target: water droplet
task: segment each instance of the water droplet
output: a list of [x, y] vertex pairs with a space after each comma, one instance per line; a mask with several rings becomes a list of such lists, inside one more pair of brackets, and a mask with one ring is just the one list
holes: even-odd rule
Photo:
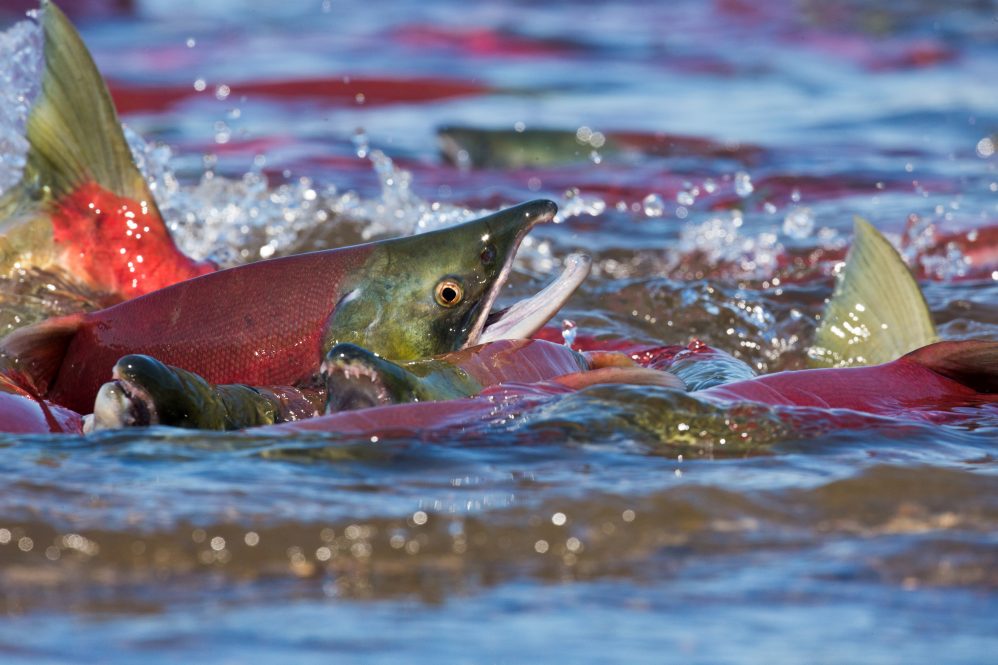
[[357, 156], [362, 159], [367, 157], [369, 150], [369, 141], [367, 136], [363, 129], [357, 129], [352, 139]]
[[573, 321], [565, 318], [562, 323], [562, 334], [565, 345], [571, 348], [575, 342], [577, 335], [577, 324]]
[[660, 195], [653, 193], [646, 196], [642, 202], [644, 213], [647, 217], [660, 217], [664, 214], [665, 206], [664, 201]]
[[799, 206], [794, 208], [786, 215], [783, 225], [783, 232], [789, 237], [799, 239], [809, 237], [813, 231], [815, 223], [814, 216], [810, 208]]
[[984, 158], [988, 158], [995, 154], [995, 144], [993, 139], [989, 137], [985, 137], [978, 142], [976, 147], [976, 151], [979, 157]]
[[740, 171], [735, 174], [734, 185], [736, 193], [741, 197], [745, 197], [749, 195], [755, 190], [748, 172]]

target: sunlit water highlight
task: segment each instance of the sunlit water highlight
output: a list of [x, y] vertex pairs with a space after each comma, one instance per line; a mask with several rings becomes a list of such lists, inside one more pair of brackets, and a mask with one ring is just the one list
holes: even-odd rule
[[[998, 548], [997, 414], [968, 408], [960, 426], [934, 426], [880, 419], [843, 431], [831, 414], [711, 410], [665, 391], [599, 387], [568, 396], [509, 422], [418, 440], [212, 435], [164, 430], [63, 438], [1, 436], [0, 551], [0, 646], [4, 662], [164, 662], [211, 657], [226, 662], [327, 662], [331, 657], [378, 662], [662, 662], [983, 662], [994, 652]], [[404, 2], [389, 13], [366, 3], [176, 3], [148, 0], [133, 14], [80, 22], [84, 37], [115, 89], [183, 90], [185, 97], [124, 113], [134, 154], [183, 250], [227, 265], [445, 226], [529, 197], [550, 196], [562, 206], [561, 223], [538, 229], [519, 259], [509, 298], [535, 291], [570, 250], [594, 255], [594, 274], [562, 314], [582, 334], [684, 344], [694, 337], [731, 352], [762, 373], [801, 366], [856, 213], [874, 221], [920, 271], [930, 307], [944, 337], [998, 339], [998, 281], [969, 260], [966, 243], [939, 244], [941, 234], [966, 234], [998, 223], [998, 159], [987, 147], [998, 129], [993, 8], [912, 2], [874, 9], [848, 1], [810, 7], [787, 3], [556, 4], [509, 7]], [[559, 129], [581, 139], [562, 160], [539, 166], [449, 166], [438, 155], [436, 128], [461, 124], [525, 135], [525, 129]], [[16, 183], [23, 153], [23, 123], [38, 61], [38, 36], [23, 22], [0, 34], [0, 188]], [[378, 104], [374, 86], [355, 100], [225, 92], [245, 82], [302, 79], [449, 79], [482, 87], [478, 94]], [[27, 274], [3, 283], [4, 312], [39, 318], [87, 303], [56, 276]], [[714, 145], [659, 151], [611, 147], [627, 131], [713, 139]], [[729, 436], [733, 422], [753, 425], [749, 437]]]

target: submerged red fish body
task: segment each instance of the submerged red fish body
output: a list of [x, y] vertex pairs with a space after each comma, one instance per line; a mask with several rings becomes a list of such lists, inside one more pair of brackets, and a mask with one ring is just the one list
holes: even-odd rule
[[82, 433], [82, 419], [78, 413], [32, 395], [0, 373], [0, 432], [11, 433], [35, 433], [39, 434], [56, 433]]
[[[943, 422], [959, 420], [961, 416], [954, 408], [998, 403], [998, 380], [992, 367], [975, 378], [963, 370], [953, 371], [950, 359], [977, 350], [993, 359], [998, 343], [978, 342], [943, 342], [920, 350], [892, 362], [868, 367], [820, 369], [783, 372], [690, 393], [711, 403], [728, 406], [744, 403], [805, 409], [844, 410], [834, 421], [843, 428], [865, 426], [870, 422], [859, 414], [920, 421]], [[345, 412], [264, 428], [260, 431], [278, 433], [321, 431], [352, 435], [428, 437], [492, 423], [505, 422], [574, 390], [569, 381], [553, 380], [563, 368], [559, 356], [569, 357], [573, 352], [566, 347], [546, 344], [543, 355], [534, 354], [532, 371], [547, 371], [548, 380], [527, 384], [512, 382], [493, 385], [475, 397], [437, 402], [398, 404]], [[655, 354], [642, 355], [634, 345], [624, 344], [632, 355], [654, 362]], [[516, 348], [506, 347], [497, 351], [512, 354], [508, 362], [514, 362]], [[963, 382], [945, 374], [962, 375], [966, 378]], [[703, 354], [709, 355], [710, 347], [702, 347]], [[552, 364], [545, 370], [543, 363]]]

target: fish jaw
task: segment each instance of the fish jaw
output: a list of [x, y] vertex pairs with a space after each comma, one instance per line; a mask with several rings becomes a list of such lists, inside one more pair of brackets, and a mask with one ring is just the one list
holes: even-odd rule
[[564, 260], [564, 269], [559, 277], [532, 297], [519, 301], [501, 313], [498, 319], [485, 327], [477, 339], [469, 340], [466, 346], [486, 343], [506, 339], [522, 339], [529, 338], [548, 322], [557, 313], [590, 273], [592, 261], [589, 256], [582, 254], [571, 254]]
[[116, 376], [113, 380], [102, 385], [96, 396], [93, 414], [84, 419], [84, 433], [90, 433], [101, 430], [153, 425], [159, 423], [155, 404], [150, 395], [136, 385]]
[[[470, 396], [480, 391], [482, 387], [459, 370], [438, 359], [414, 361], [401, 366], [353, 344], [339, 344], [326, 355], [321, 370], [328, 398], [326, 413], [365, 408], [397, 403], [444, 400]], [[409, 368], [417, 368], [416, 373]]]
[[524, 238], [534, 226], [553, 220], [557, 207], [552, 201], [536, 200], [508, 208], [478, 219], [445, 229], [374, 244], [361, 267], [349, 275], [341, 291], [341, 296], [327, 322], [323, 335], [322, 355], [340, 343], [352, 343], [394, 361], [418, 360], [462, 349], [479, 338], [501, 289], [509, 275], [516, 254]]
[[506, 252], [505, 259], [500, 270], [479, 306], [473, 312], [473, 323], [464, 342], [459, 348], [465, 348], [478, 344], [485, 328], [493, 306], [510, 275], [517, 252], [527, 234], [534, 226], [551, 221], [557, 212], [557, 207], [552, 201], [540, 200], [520, 205], [508, 211], [513, 219], [513, 224], [517, 214], [522, 215], [527, 223], [521, 223], [515, 235], [510, 249]]
[[326, 385], [328, 398], [325, 413], [352, 410], [411, 400], [398, 398], [397, 390], [391, 390], [385, 377], [385, 367], [393, 364], [378, 358], [375, 354], [352, 344], [340, 344], [329, 351], [321, 367], [320, 372]]

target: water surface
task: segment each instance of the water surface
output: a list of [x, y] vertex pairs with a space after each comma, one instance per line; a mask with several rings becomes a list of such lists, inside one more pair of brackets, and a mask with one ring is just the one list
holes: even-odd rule
[[[896, 242], [917, 272], [943, 337], [998, 339], [998, 275], [967, 258], [975, 242], [940, 244], [938, 238], [998, 224], [998, 100], [993, 89], [998, 11], [992, 3], [741, 2], [480, 4], [435, 2], [187, 2], [77, 2], [76, 20], [118, 100], [135, 149], [182, 247], [228, 264], [448, 225], [487, 209], [545, 195], [561, 203], [559, 224], [537, 229], [519, 260], [509, 299], [537, 289], [567, 253], [580, 248], [595, 256], [595, 273], [562, 314], [587, 335], [684, 345], [694, 337], [734, 353], [762, 373], [800, 367], [856, 213], [868, 218]], [[719, 442], [724, 413], [683, 413], [683, 403], [657, 390], [599, 387], [507, 424], [425, 439], [354, 440], [333, 435], [289, 437], [157, 430], [65, 438], [0, 436], [0, 601], [2, 662], [329, 662], [726, 662], [984, 663], [998, 647], [994, 617], [998, 611], [998, 413], [967, 407], [956, 425], [931, 425], [883, 419], [846, 431], [817, 415], [807, 428], [779, 427], [762, 414], [748, 439]], [[510, 131], [563, 130], [579, 136], [578, 149], [542, 165], [453, 166], [441, 158], [436, 131], [454, 125]], [[19, 313], [37, 318], [81, 305], [75, 294], [49, 289], [51, 275], [3, 285]], [[682, 149], [612, 151], [606, 141], [621, 132], [691, 139]], [[38, 46], [15, 29], [2, 34], [7, 72], [30, 67]], [[18, 112], [9, 104], [2, 120], [6, 155], [16, 154]], [[0, 163], [4, 185], [16, 180], [16, 158]], [[705, 434], [682, 435], [676, 424], [706, 422]]]

